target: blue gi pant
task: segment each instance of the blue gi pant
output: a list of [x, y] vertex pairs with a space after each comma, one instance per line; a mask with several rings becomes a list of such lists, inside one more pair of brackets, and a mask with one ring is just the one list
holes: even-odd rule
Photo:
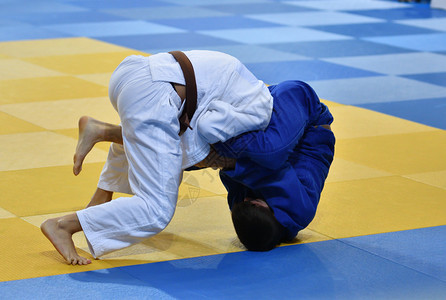
[[222, 170], [219, 175], [228, 192], [228, 202], [230, 207], [239, 202], [243, 201], [246, 196], [264, 198], [273, 211], [276, 218], [287, 230], [287, 238], [292, 239], [313, 220], [320, 197], [334, 154], [335, 137], [331, 131], [317, 125], [332, 124], [333, 118], [327, 107], [321, 102], [312, 88], [304, 82], [298, 81], [288, 81], [269, 87], [274, 100], [274, 108], [270, 123], [264, 131], [251, 131], [222, 143], [214, 144], [215, 148], [221, 155], [238, 159], [234, 170]]

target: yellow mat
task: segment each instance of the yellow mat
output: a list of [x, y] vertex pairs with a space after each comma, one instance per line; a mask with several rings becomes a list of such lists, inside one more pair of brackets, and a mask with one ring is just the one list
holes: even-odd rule
[[[210, 169], [185, 174], [174, 219], [164, 232], [145, 242], [108, 255], [87, 266], [68, 266], [40, 231], [39, 226], [43, 220], [78, 210], [86, 205], [95, 189], [98, 177], [107, 154], [108, 143], [99, 144], [88, 157], [81, 176], [74, 177], [71, 172], [72, 157], [77, 140], [77, 119], [83, 115], [89, 115], [108, 122], [117, 123], [119, 119], [107, 99], [108, 78], [118, 63], [128, 55], [141, 53], [129, 49], [86, 38], [73, 38], [0, 43], [0, 190], [0, 248], [2, 259], [0, 266], [0, 281], [12, 280], [159, 261], [238, 251], [243, 250], [233, 230], [225, 197], [225, 191], [219, 180], [217, 172]], [[337, 137], [336, 154], [315, 220], [299, 236], [295, 243], [303, 243], [446, 224], [446, 132], [434, 128], [360, 108], [324, 101], [330, 108], [335, 118], [333, 129]], [[81, 232], [73, 237], [80, 252], [88, 257], [86, 241]]]

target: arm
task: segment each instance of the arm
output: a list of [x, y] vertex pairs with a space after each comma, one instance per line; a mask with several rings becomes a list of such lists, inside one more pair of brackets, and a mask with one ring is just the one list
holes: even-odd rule
[[221, 89], [220, 94], [216, 95], [204, 112], [197, 121], [197, 126], [200, 133], [209, 144], [214, 144], [221, 141], [222, 142], [246, 132], [254, 130], [264, 130], [268, 124], [271, 116], [273, 101], [272, 97], [268, 89], [263, 82], [258, 80], [244, 65], [237, 61], [233, 64], [232, 71], [227, 74], [227, 82], [224, 83], [225, 88]]
[[225, 157], [221, 155], [216, 152], [212, 145], [211, 145], [209, 154], [204, 160], [197, 164], [195, 166], [199, 168], [205, 168], [210, 167], [216, 169], [233, 169], [235, 166], [236, 160], [232, 158]]

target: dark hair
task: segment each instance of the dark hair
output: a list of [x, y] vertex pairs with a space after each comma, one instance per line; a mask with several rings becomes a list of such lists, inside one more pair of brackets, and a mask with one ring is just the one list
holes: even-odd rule
[[274, 248], [281, 243], [284, 237], [284, 232], [285, 228], [279, 223], [270, 209], [265, 207], [257, 206], [249, 201], [244, 201], [234, 205], [232, 211], [232, 219], [236, 233], [244, 246], [251, 251], [268, 251]]

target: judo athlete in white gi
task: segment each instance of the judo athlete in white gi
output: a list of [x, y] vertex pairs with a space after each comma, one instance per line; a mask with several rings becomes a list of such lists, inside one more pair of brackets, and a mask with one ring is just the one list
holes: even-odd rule
[[[203, 161], [210, 152], [210, 145], [230, 139], [248, 131], [264, 130], [269, 124], [273, 107], [273, 99], [267, 87], [236, 59], [223, 53], [208, 51], [184, 51], [194, 67], [198, 98], [196, 110], [190, 122], [190, 127], [179, 137], [180, 125], [178, 118], [187, 100], [182, 104], [185, 79], [178, 63], [171, 54], [163, 53], [147, 57], [129, 56], [117, 67], [110, 80], [109, 93], [110, 101], [120, 116], [121, 126], [115, 126], [87, 118], [82, 118], [79, 123], [80, 135], [74, 159], [74, 173], [79, 174], [84, 158], [96, 142], [103, 140], [112, 141], [108, 157], [99, 180], [98, 188], [87, 208], [76, 213], [45, 221], [41, 227], [42, 231], [69, 264], [90, 264], [91, 260], [78, 256], [72, 240], [72, 234], [83, 229], [91, 252], [94, 257], [135, 244], [162, 231], [173, 217], [183, 170]], [[135, 196], [120, 198], [110, 201], [113, 192], [129, 193]]]

